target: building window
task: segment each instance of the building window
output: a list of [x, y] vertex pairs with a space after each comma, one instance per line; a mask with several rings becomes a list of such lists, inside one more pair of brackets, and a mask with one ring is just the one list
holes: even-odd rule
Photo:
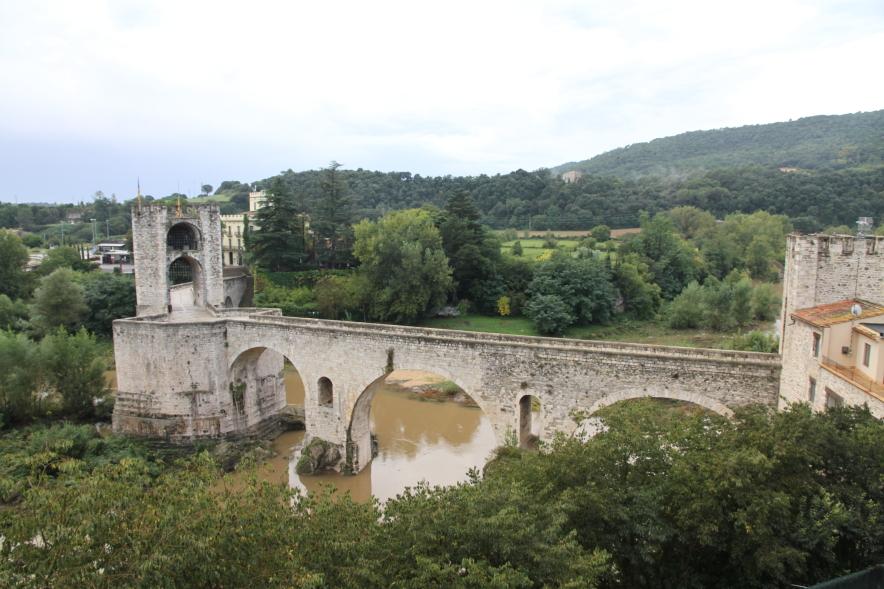
[[813, 405], [815, 401], [816, 388], [817, 384], [815, 379], [811, 377], [809, 381], [808, 400], [811, 405]]
[[867, 343], [864, 344], [863, 361], [863, 365], [869, 368], [870, 364], [871, 350], [871, 345]]
[[826, 408], [833, 408], [842, 407], [844, 403], [842, 398], [831, 390], [826, 387]]
[[819, 357], [821, 337], [820, 333], [813, 333], [813, 340], [812, 353], [815, 358]]

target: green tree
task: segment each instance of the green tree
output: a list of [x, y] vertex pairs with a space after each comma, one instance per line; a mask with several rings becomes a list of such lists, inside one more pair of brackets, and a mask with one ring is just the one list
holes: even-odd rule
[[59, 268], [68, 268], [77, 271], [90, 271], [96, 269], [95, 265], [88, 261], [83, 259], [76, 248], [69, 246], [63, 246], [51, 249], [38, 267], [37, 271], [40, 276], [46, 276], [50, 274], [55, 270]]
[[41, 341], [39, 352], [40, 363], [45, 373], [47, 384], [58, 393], [62, 401], [63, 410], [66, 415], [82, 419], [94, 416], [96, 400], [104, 398], [107, 394], [107, 386], [104, 374], [106, 369], [103, 351], [92, 334], [83, 329], [73, 334], [68, 333], [61, 327], [56, 333], [48, 335]]
[[512, 255], [521, 257], [523, 254], [523, 249], [520, 241], [517, 240], [513, 245], [512, 248]]
[[636, 252], [643, 256], [654, 278], [654, 283], [661, 287], [661, 293], [664, 298], [671, 299], [678, 295], [688, 283], [697, 276], [699, 261], [693, 248], [677, 234], [671, 220], [662, 213], [651, 218], [643, 216], [641, 233], [622, 248], [624, 253]]
[[204, 184], [201, 186], [202, 194], [205, 196], [209, 195], [213, 190], [213, 186], [210, 184]]
[[24, 269], [29, 257], [28, 251], [19, 237], [10, 231], [0, 230], [0, 294], [4, 294], [12, 298], [29, 296], [32, 283], [28, 274]]
[[353, 238], [351, 225], [352, 217], [352, 205], [347, 193], [347, 186], [339, 171], [341, 164], [333, 160], [323, 171], [320, 183], [320, 199], [312, 226], [317, 236], [316, 254], [317, 260], [320, 264], [336, 267], [348, 264], [352, 259], [351, 251]]
[[773, 284], [759, 284], [753, 289], [752, 300], [752, 313], [754, 318], [760, 321], [768, 321], [775, 318], [780, 308], [780, 299]]
[[355, 237], [354, 254], [361, 264], [359, 271], [365, 278], [368, 291], [366, 295], [371, 301], [369, 313], [375, 319], [399, 322], [412, 322], [444, 304], [448, 294], [453, 286], [450, 268], [442, 246], [442, 238], [427, 211], [412, 209], [391, 213], [376, 221], [363, 220], [355, 226]]
[[19, 331], [23, 328], [28, 316], [28, 309], [26, 304], [20, 299], [14, 301], [4, 294], [0, 294], [0, 330], [6, 330]]
[[707, 298], [702, 287], [694, 280], [667, 306], [667, 321], [670, 327], [677, 329], [687, 329], [700, 327], [706, 314], [707, 304]]
[[692, 206], [681, 206], [669, 210], [666, 214], [672, 221], [675, 228], [685, 239], [693, 239], [705, 234], [713, 230], [716, 223], [715, 217], [711, 213]]
[[[610, 270], [602, 260], [591, 258], [578, 259], [558, 252], [550, 261], [539, 264], [528, 290], [532, 299], [539, 296], [555, 295], [568, 307], [569, 314], [577, 324], [588, 324], [594, 322], [606, 322], [613, 316], [616, 294]], [[539, 306], [528, 306], [532, 309], [538, 310]], [[545, 306], [552, 305], [549, 300]]]
[[79, 327], [89, 311], [85, 302], [84, 288], [77, 282], [77, 276], [75, 272], [67, 268], [59, 268], [40, 280], [39, 285], [34, 294], [32, 309], [32, 323], [45, 333], [51, 331], [60, 326], [69, 329], [74, 329]]
[[131, 276], [101, 272], [94, 272], [79, 276], [82, 285], [87, 311], [82, 323], [90, 332], [103, 337], [110, 337], [112, 333], [112, 322], [116, 319], [134, 317], [136, 313], [135, 283]]
[[533, 322], [539, 333], [546, 335], [559, 336], [569, 327], [574, 324], [576, 319], [572, 312], [571, 306], [566, 303], [561, 297], [555, 294], [536, 294], [530, 298], [525, 307], [525, 313]]
[[38, 415], [40, 411], [40, 400], [37, 394], [40, 373], [35, 344], [22, 334], [14, 334], [8, 331], [0, 331], [0, 429], [5, 423], [18, 424], [26, 423]]
[[640, 319], [650, 319], [654, 317], [661, 304], [661, 288], [653, 283], [653, 278], [647, 265], [635, 254], [628, 254], [618, 258], [613, 268], [614, 282], [622, 298], [624, 311]]
[[737, 323], [733, 311], [735, 299], [733, 286], [728, 281], [720, 281], [713, 277], [708, 277], [704, 283], [703, 289], [706, 305], [705, 304], [704, 326], [716, 331], [727, 331]]
[[726, 283], [732, 291], [732, 299], [731, 314], [735, 323], [740, 327], [744, 327], [752, 321], [753, 317], [752, 299], [753, 297], [753, 287], [751, 282], [745, 274], [734, 271], [727, 278]]
[[450, 262], [456, 287], [455, 295], [459, 299], [469, 299], [485, 312], [494, 313], [497, 299], [502, 294], [496, 286], [498, 281], [497, 268], [500, 258], [500, 244], [496, 237], [479, 223], [480, 215], [469, 194], [464, 191], [458, 191], [449, 198], [437, 224], [442, 237], [444, 250]]
[[596, 226], [591, 229], [590, 234], [593, 239], [598, 242], [605, 242], [611, 239], [611, 229], [607, 225], [601, 224]]
[[337, 320], [343, 318], [349, 319], [351, 314], [361, 309], [362, 305], [361, 295], [359, 291], [360, 285], [356, 276], [325, 276], [316, 282], [313, 290], [319, 312], [324, 318]]
[[291, 271], [302, 267], [307, 261], [306, 233], [303, 204], [299, 201], [281, 177], [277, 176], [273, 180], [268, 190], [267, 203], [256, 212], [255, 227], [250, 228], [248, 240], [253, 260], [262, 268], [272, 271]]

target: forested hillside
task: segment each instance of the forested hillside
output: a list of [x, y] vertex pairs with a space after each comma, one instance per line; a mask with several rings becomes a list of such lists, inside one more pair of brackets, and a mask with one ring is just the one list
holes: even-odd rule
[[[829, 169], [786, 174], [774, 168], [747, 166], [714, 170], [682, 178], [649, 176], [635, 179], [622, 179], [611, 176], [587, 175], [574, 184], [567, 184], [543, 170], [528, 172], [521, 170], [502, 175], [463, 177], [425, 177], [407, 172], [381, 172], [361, 170], [340, 170], [341, 177], [347, 185], [356, 218], [377, 218], [389, 211], [426, 205], [443, 206], [449, 196], [461, 190], [468, 191], [480, 212], [482, 222], [494, 227], [549, 229], [585, 229], [602, 223], [616, 228], [638, 226], [640, 211], [655, 213], [683, 205], [691, 205], [707, 210], [719, 218], [733, 212], [752, 212], [761, 210], [789, 216], [800, 231], [812, 231], [835, 225], [852, 225], [858, 216], [873, 216], [877, 221], [884, 217], [884, 166], [838, 170]], [[303, 207], [312, 214], [316, 209], [320, 194], [321, 170], [301, 172], [286, 171], [281, 177], [295, 194], [303, 199]], [[271, 178], [257, 183], [268, 188]]]
[[755, 165], [809, 169], [835, 169], [884, 163], [884, 110], [872, 112], [830, 116], [814, 116], [787, 122], [690, 132], [618, 148], [583, 161], [566, 163], [552, 169], [555, 174], [571, 170], [629, 178], [645, 175], [671, 175], [723, 167]]

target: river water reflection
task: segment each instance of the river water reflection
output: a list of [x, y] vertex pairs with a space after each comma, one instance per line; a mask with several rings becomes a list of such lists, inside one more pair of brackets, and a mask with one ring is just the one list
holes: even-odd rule
[[[320, 489], [322, 485], [331, 485], [339, 492], [349, 492], [355, 500], [366, 501], [373, 495], [382, 501], [395, 496], [407, 487], [425, 480], [432, 485], [446, 485], [465, 480], [470, 467], [482, 467], [496, 444], [489, 420], [480, 409], [448, 401], [425, 400], [396, 385], [380, 383], [371, 408], [372, 431], [378, 439], [378, 456], [358, 475], [348, 476], [335, 474], [300, 476], [295, 473], [294, 467], [298, 457], [293, 451], [303, 440], [304, 432], [285, 432], [272, 443], [277, 455], [260, 468], [260, 477], [313, 491]], [[291, 404], [303, 403], [303, 390], [298, 374], [290, 369], [286, 376], [287, 401]], [[393, 372], [388, 380], [420, 380], [420, 374], [413, 373], [406, 378]]]

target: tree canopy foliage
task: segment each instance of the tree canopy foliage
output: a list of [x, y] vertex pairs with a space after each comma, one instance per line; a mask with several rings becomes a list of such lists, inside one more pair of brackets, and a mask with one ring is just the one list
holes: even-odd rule
[[410, 322], [443, 305], [453, 286], [452, 273], [444, 252], [442, 238], [429, 213], [423, 210], [413, 209], [391, 213], [376, 221], [363, 220], [355, 226], [355, 238], [354, 255], [360, 263], [359, 271], [366, 281], [366, 297], [369, 301], [370, 314], [373, 318], [398, 322]]
[[132, 442], [98, 438], [93, 429], [68, 427], [37, 430], [0, 438], [0, 500], [15, 502], [0, 511], [0, 583], [5, 586], [346, 587], [539, 587], [717, 589], [805, 586], [879, 562], [884, 536], [884, 493], [879, 478], [884, 466], [884, 425], [863, 408], [836, 409], [819, 415], [800, 405], [781, 412], [759, 407], [741, 409], [732, 420], [645, 400], [610, 406], [604, 414], [606, 429], [589, 440], [560, 436], [539, 453], [501, 447], [494, 460], [464, 483], [441, 489], [418, 485], [382, 506], [323, 495], [307, 495], [248, 476], [235, 483], [221, 476], [206, 453], [163, 467]]
[[256, 227], [249, 230], [248, 241], [251, 254], [256, 262], [269, 271], [287, 271], [301, 268], [307, 260], [306, 233], [304, 208], [299, 196], [285, 183], [279, 178], [272, 182], [268, 192], [266, 205], [256, 212]]
[[583, 161], [567, 163], [552, 169], [557, 174], [572, 170], [625, 177], [644, 175], [664, 176], [698, 170], [736, 166], [757, 165], [793, 168], [841, 168], [884, 163], [884, 110], [842, 115], [805, 117], [793, 121], [690, 132], [618, 148]]

